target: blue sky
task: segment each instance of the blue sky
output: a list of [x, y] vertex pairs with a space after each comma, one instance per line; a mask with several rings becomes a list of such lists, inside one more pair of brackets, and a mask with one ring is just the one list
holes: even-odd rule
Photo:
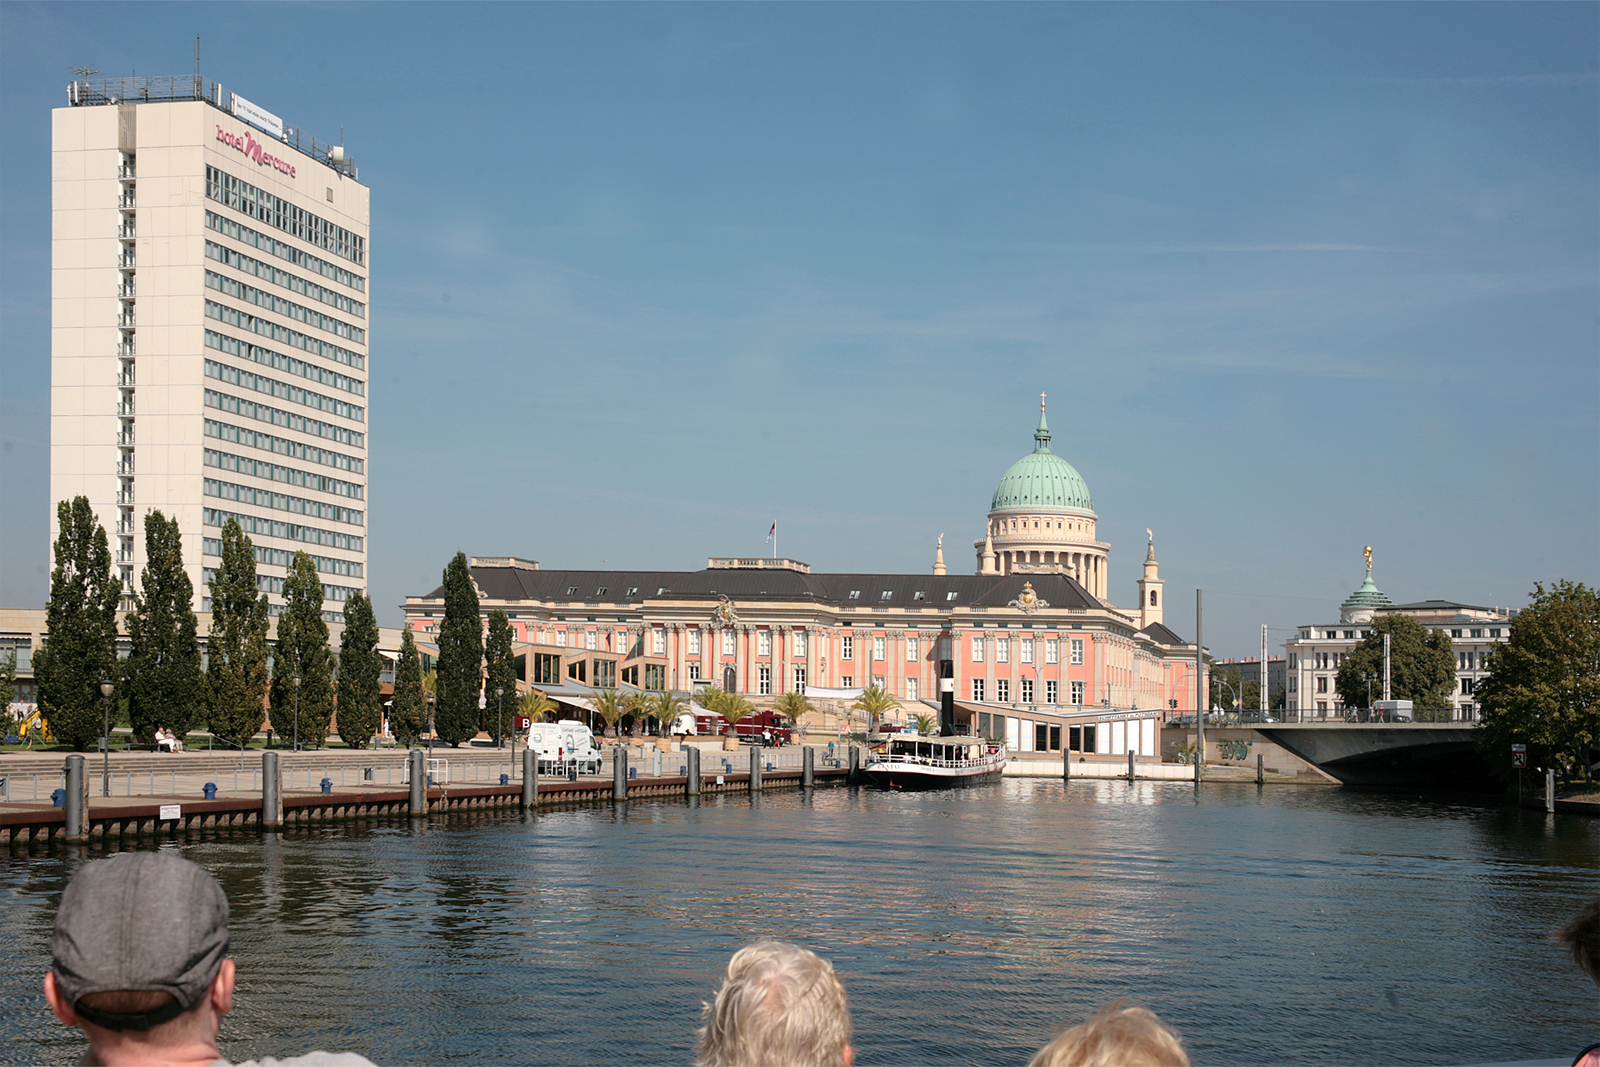
[[828, 571], [926, 571], [941, 531], [953, 569], [966, 569], [996, 481], [1030, 446], [1039, 392], [1048, 392], [1055, 448], [1084, 474], [1112, 552], [1112, 600], [1131, 605], [1147, 526], [1154, 528], [1175, 629], [1193, 635], [1193, 589], [1206, 589], [1208, 645], [1222, 655], [1253, 655], [1261, 626], [1326, 620], [1362, 577], [1361, 546], [1374, 545], [1379, 586], [1396, 598], [1519, 605], [1535, 582], [1600, 574], [1600, 4], [97, 5], [1, 3], [0, 34], [0, 604], [41, 605], [48, 569], [49, 115], [81, 63], [112, 75], [185, 73], [200, 35], [203, 73], [327, 141], [343, 136], [373, 194], [370, 587], [386, 625], [403, 596], [431, 589], [452, 552], [525, 555], [552, 567], [698, 568], [709, 555], [760, 554], [775, 519], [782, 552]]

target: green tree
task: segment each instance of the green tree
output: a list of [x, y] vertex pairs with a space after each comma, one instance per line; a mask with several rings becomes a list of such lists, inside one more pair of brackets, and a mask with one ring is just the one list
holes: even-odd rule
[[889, 710], [897, 706], [897, 702], [880, 687], [874, 686], [864, 691], [851, 705], [852, 709], [860, 711], [867, 715], [869, 724], [869, 733], [876, 732], [880, 718]]
[[362, 747], [379, 731], [382, 722], [381, 689], [382, 658], [378, 651], [379, 632], [370, 600], [364, 593], [356, 592], [344, 603], [345, 627], [341, 635], [336, 700], [337, 720], [339, 735], [349, 747]]
[[1408, 615], [1389, 614], [1376, 617], [1368, 635], [1346, 656], [1337, 673], [1336, 687], [1345, 707], [1366, 707], [1368, 687], [1366, 675], [1371, 674], [1374, 699], [1380, 697], [1383, 674], [1383, 636], [1390, 636], [1391, 699], [1411, 700], [1417, 708], [1440, 708], [1447, 705], [1455, 682], [1456, 661], [1448, 633], [1424, 626]]
[[532, 722], [543, 722], [559, 711], [559, 705], [550, 699], [543, 691], [531, 690], [519, 696], [517, 710]]
[[[485, 721], [496, 745], [501, 744], [504, 732], [510, 729], [511, 715], [516, 705], [516, 673], [513, 649], [513, 632], [506, 612], [499, 608], [490, 612], [485, 643], [486, 673], [485, 693], [487, 701]], [[503, 697], [496, 697], [497, 690], [503, 692]]]
[[1242, 681], [1242, 672], [1239, 668], [1220, 664], [1212, 665], [1210, 676], [1210, 706], [1232, 711], [1237, 699], [1239, 711], [1259, 710], [1260, 686], [1257, 680]]
[[207, 644], [207, 670], [204, 688], [211, 731], [217, 738], [242, 749], [265, 722], [264, 702], [268, 684], [268, 599], [258, 589], [253, 545], [236, 519], [229, 519], [223, 527], [221, 566], [215, 571], [210, 585], [212, 621]]
[[59, 534], [54, 546], [55, 566], [52, 573], [45, 647], [33, 658], [41, 710], [55, 739], [81, 752], [93, 746], [103, 731], [104, 702], [99, 689], [101, 681], [117, 677], [116, 641], [116, 612], [122, 593], [122, 583], [111, 575], [111, 557], [106, 532], [96, 519], [85, 496], [57, 504]]
[[473, 737], [479, 729], [480, 711], [478, 704], [481, 689], [483, 665], [483, 626], [477, 596], [466, 555], [459, 551], [443, 572], [444, 616], [438, 632], [436, 730], [440, 740], [455, 747]]
[[938, 727], [938, 720], [935, 715], [926, 712], [916, 713], [913, 720], [917, 733], [921, 735], [932, 735], [937, 733]]
[[1600, 591], [1564, 579], [1547, 588], [1537, 583], [1529, 607], [1513, 618], [1508, 641], [1490, 653], [1488, 676], [1477, 683], [1475, 695], [1483, 710], [1477, 740], [1491, 767], [1508, 780], [1515, 776], [1509, 766], [1511, 743], [1526, 744], [1530, 767], [1555, 768], [1564, 780], [1591, 778], [1592, 748], [1600, 743]]
[[15, 698], [16, 653], [14, 647], [4, 658], [0, 658], [0, 730], [4, 730], [0, 736], [10, 736], [20, 725], [20, 720], [12, 715], [10, 707]]
[[284, 607], [277, 619], [277, 640], [273, 657], [271, 700], [274, 723], [279, 734], [293, 731], [303, 747], [322, 747], [330, 729], [334, 705], [332, 656], [328, 641], [328, 627], [322, 616], [323, 587], [312, 557], [301, 550], [292, 558], [284, 584]]
[[158, 509], [145, 515], [146, 562], [139, 589], [133, 596], [134, 606], [124, 619], [132, 648], [124, 664], [124, 692], [133, 733], [142, 741], [151, 741], [157, 729], [165, 726], [181, 740], [205, 720], [197, 617], [193, 609], [193, 586], [183, 567], [180, 530], [176, 517], [168, 519]]
[[390, 730], [403, 746], [410, 747], [426, 729], [427, 719], [420, 658], [409, 623], [402, 632], [401, 645], [396, 665], [394, 689], [390, 712]]
[[693, 699], [695, 703], [723, 719], [725, 724], [725, 733], [735, 733], [736, 724], [756, 709], [741, 695], [724, 690], [716, 686], [707, 686], [696, 689]]
[[593, 712], [605, 725], [607, 733], [614, 734], [616, 726], [626, 711], [625, 698], [614, 688], [600, 688], [585, 699]]

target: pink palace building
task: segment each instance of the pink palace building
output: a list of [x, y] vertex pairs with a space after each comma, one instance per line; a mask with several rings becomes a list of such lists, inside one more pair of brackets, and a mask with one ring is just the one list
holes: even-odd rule
[[[1120, 609], [1108, 599], [1109, 544], [1096, 540], [1096, 517], [1088, 487], [1073, 466], [1054, 453], [1042, 403], [1033, 451], [1009, 468], [994, 492], [973, 575], [948, 574], [940, 541], [931, 574], [815, 573], [802, 561], [771, 558], [711, 558], [704, 569], [690, 571], [552, 570], [516, 557], [473, 557], [470, 564], [483, 613], [504, 609], [516, 633], [519, 691], [536, 688], [580, 713], [584, 697], [598, 687], [686, 691], [710, 683], [743, 694], [760, 709], [791, 689], [805, 691], [818, 708], [808, 730], [823, 735], [853, 729], [848, 705], [857, 690], [879, 685], [901, 704], [900, 720], [939, 710], [942, 677], [954, 690], [956, 731], [1005, 738], [1013, 751], [1159, 755], [1159, 721], [1194, 711], [1196, 648], [1163, 623], [1163, 588], [1151, 538], [1136, 586], [1136, 607]], [[404, 613], [426, 655], [443, 615], [443, 587], [405, 601]]]

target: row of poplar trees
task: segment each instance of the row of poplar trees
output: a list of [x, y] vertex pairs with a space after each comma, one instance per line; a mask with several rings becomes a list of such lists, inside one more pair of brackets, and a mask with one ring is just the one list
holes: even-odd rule
[[[443, 571], [444, 614], [436, 635], [438, 654], [432, 680], [434, 732], [439, 741], [456, 747], [485, 729], [497, 745], [508, 732], [518, 708], [512, 627], [504, 610], [491, 611], [485, 627], [466, 555], [459, 551]], [[411, 630], [408, 626], [402, 636], [390, 725], [401, 742], [410, 744], [426, 730], [425, 684]]]
[[269, 599], [260, 591], [254, 545], [234, 518], [222, 530], [222, 560], [209, 584], [213, 618], [203, 665], [191, 582], [183, 567], [179, 523], [154, 510], [145, 516], [146, 563], [124, 619], [129, 654], [119, 661], [117, 612], [124, 596], [122, 582], [113, 576], [108, 537], [83, 496], [59, 503], [45, 646], [34, 658], [41, 710], [55, 739], [80, 751], [96, 746], [106, 713], [100, 683], [113, 681], [118, 720], [125, 715], [137, 739], [148, 741], [161, 726], [180, 737], [205, 726], [223, 743], [242, 748], [266, 722], [269, 707], [278, 734], [291, 732], [297, 702], [301, 743], [325, 744], [337, 710], [339, 735], [352, 746], [364, 745], [382, 723], [378, 630], [370, 599], [356, 592], [344, 604], [345, 626], [337, 659], [329, 647], [329, 630], [322, 614], [323, 590], [313, 557], [297, 551], [284, 581], [284, 608], [277, 621], [277, 643], [269, 650]]
[[429, 709], [424, 705], [431, 688], [434, 733], [437, 740], [456, 747], [485, 730], [498, 746], [508, 733], [518, 709], [512, 627], [503, 609], [490, 612], [486, 628], [480, 615], [479, 600], [466, 555], [459, 551], [443, 572], [444, 614], [436, 635], [438, 656], [431, 678], [422, 676], [419, 656], [409, 624], [402, 634], [390, 718], [391, 730], [403, 744], [411, 745], [427, 731]]

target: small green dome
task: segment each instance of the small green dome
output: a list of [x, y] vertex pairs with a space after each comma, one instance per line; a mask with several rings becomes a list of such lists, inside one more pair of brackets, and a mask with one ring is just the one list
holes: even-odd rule
[[1093, 503], [1087, 485], [1073, 466], [1050, 451], [1050, 433], [1042, 408], [1039, 425], [1035, 433], [1036, 448], [1033, 452], [1013, 464], [1000, 481], [993, 496], [991, 510], [1006, 508], [1067, 510], [1093, 513]]
[[1360, 608], [1376, 608], [1393, 606], [1392, 600], [1374, 585], [1371, 566], [1369, 561], [1364, 583], [1341, 604], [1341, 609], [1348, 610]]

